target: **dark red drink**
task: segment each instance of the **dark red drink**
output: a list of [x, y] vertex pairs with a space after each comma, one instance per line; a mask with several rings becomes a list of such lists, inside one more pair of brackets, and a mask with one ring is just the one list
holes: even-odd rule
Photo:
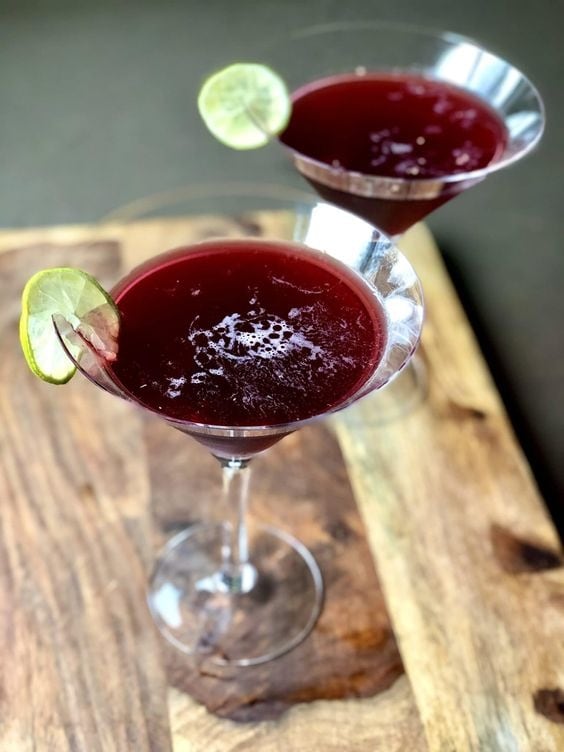
[[[412, 75], [374, 74], [348, 75], [320, 79], [294, 92], [292, 116], [288, 126], [280, 138], [293, 151], [332, 169], [306, 175], [320, 195], [348, 210], [358, 214], [390, 234], [400, 233], [468, 186], [468, 181], [442, 182], [445, 177], [465, 174], [485, 167], [501, 156], [507, 140], [507, 133], [503, 122], [487, 104], [469, 93], [449, 84]], [[347, 173], [409, 181], [396, 188], [396, 196], [389, 181], [383, 181], [370, 196], [358, 195], [366, 191], [360, 179], [354, 191]], [[435, 189], [426, 181], [437, 181]]]
[[244, 239], [211, 241], [160, 256], [138, 269], [118, 285], [113, 294], [121, 313], [118, 360], [111, 366], [116, 377], [136, 401], [168, 418], [211, 425], [236, 426], [272, 425], [304, 419], [328, 411], [350, 398], [374, 371], [385, 347], [385, 319], [381, 306], [368, 284], [345, 266], [324, 254], [280, 243]]

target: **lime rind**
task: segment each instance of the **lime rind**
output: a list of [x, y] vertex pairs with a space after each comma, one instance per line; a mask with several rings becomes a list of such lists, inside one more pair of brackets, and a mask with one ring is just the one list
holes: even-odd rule
[[[22, 295], [22, 310], [19, 329], [21, 346], [28, 365], [34, 374], [45, 381], [55, 384], [67, 383], [76, 371], [74, 364], [70, 361], [59, 340], [53, 324], [53, 316], [59, 314], [98, 348], [108, 339], [108, 335], [117, 337], [119, 314], [114, 302], [93, 276], [81, 270], [63, 267], [39, 271], [28, 280]], [[69, 350], [76, 359], [79, 355], [79, 348], [68, 344]]]
[[236, 63], [214, 73], [204, 82], [198, 98], [198, 108], [201, 116], [211, 133], [226, 146], [239, 150], [255, 149], [263, 146], [286, 127], [291, 113], [291, 102], [288, 90], [282, 78], [267, 66], [256, 63]]

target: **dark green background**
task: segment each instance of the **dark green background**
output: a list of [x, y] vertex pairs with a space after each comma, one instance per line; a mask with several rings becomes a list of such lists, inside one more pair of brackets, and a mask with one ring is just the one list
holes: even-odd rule
[[430, 221], [547, 499], [557, 516], [564, 496], [564, 256], [562, 248], [563, 185], [562, 168], [564, 3], [559, 1], [445, 0], [332, 1], [200, 0], [108, 3], [104, 0], [65, 2], [0, 2], [0, 227], [19, 227], [95, 220], [113, 208], [137, 197], [193, 182], [245, 178], [291, 183], [297, 181], [280, 150], [274, 147], [244, 154], [232, 152], [213, 142], [198, 119], [194, 103], [202, 77], [225, 62], [253, 58], [253, 52], [269, 36], [278, 36], [301, 26], [337, 20], [388, 19], [453, 30], [476, 38], [526, 72], [540, 89], [547, 106], [548, 127], [542, 145], [533, 155], [441, 209]]

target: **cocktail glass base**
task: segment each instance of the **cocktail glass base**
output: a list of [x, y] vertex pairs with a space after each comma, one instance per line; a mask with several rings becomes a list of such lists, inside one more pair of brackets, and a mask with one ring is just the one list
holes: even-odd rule
[[226, 539], [226, 523], [193, 525], [170, 540], [158, 560], [150, 584], [148, 603], [157, 625], [164, 637], [177, 648], [202, 660], [220, 665], [251, 666], [266, 662], [287, 652], [304, 640], [313, 628], [320, 612], [323, 592], [322, 576], [314, 557], [304, 545], [286, 532], [265, 525], [249, 524], [249, 561], [234, 578], [221, 567]]

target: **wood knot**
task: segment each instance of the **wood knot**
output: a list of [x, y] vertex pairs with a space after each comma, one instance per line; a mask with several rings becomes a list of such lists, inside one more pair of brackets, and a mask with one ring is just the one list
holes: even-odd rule
[[374, 650], [382, 647], [382, 645], [391, 637], [393, 638], [390, 630], [378, 626], [349, 632], [343, 635], [343, 639], [352, 646], [355, 651], [363, 651]]
[[450, 416], [457, 420], [465, 421], [466, 420], [478, 422], [481, 422], [486, 420], [488, 416], [487, 412], [479, 408], [474, 407], [470, 405], [465, 405], [451, 400], [448, 404], [448, 409]]
[[537, 691], [533, 697], [534, 707], [537, 713], [543, 715], [550, 720], [556, 723], [564, 723], [564, 691], [559, 688], [546, 689], [546, 688]]
[[327, 525], [326, 530], [333, 540], [340, 542], [343, 542], [348, 540], [355, 535], [352, 529], [342, 520], [337, 520]]
[[487, 418], [487, 414], [484, 410], [477, 408], [472, 407], [468, 407], [467, 410], [468, 416], [473, 419], [478, 421], [482, 421]]
[[494, 553], [503, 570], [511, 574], [539, 572], [557, 568], [563, 565], [563, 557], [561, 552], [548, 547], [542, 543], [530, 541], [515, 535], [510, 531], [495, 523], [491, 528], [491, 540]]
[[83, 498], [90, 498], [96, 495], [92, 483], [85, 482], [79, 486], [78, 491], [79, 495]]

